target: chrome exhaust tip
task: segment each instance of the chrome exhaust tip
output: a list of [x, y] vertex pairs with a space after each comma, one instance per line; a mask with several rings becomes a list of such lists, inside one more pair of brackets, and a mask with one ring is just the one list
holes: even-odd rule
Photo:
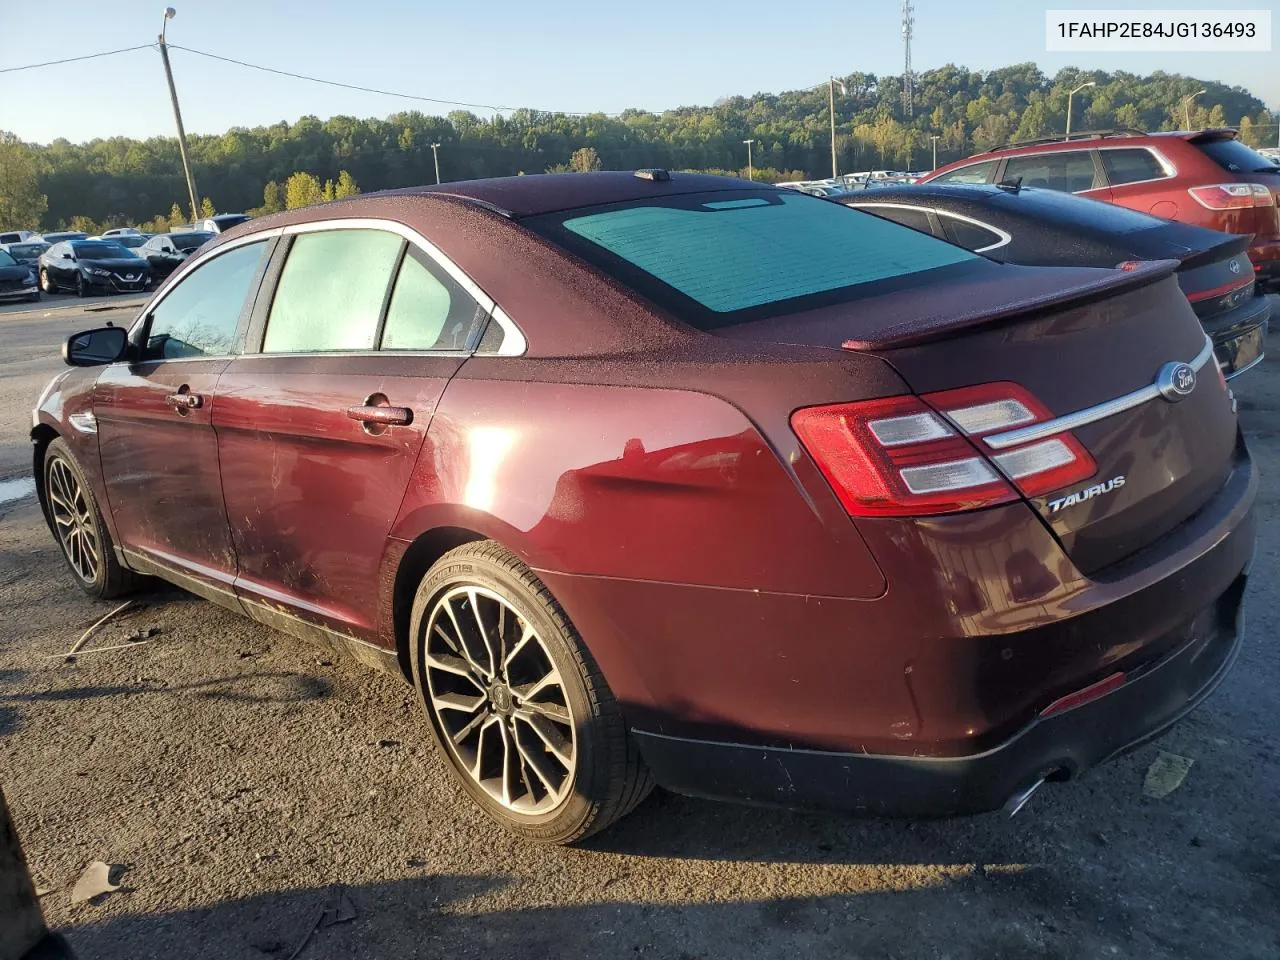
[[1029, 801], [1034, 794], [1046, 781], [1046, 777], [1041, 777], [1028, 786], [1013, 794], [1006, 802], [1002, 808], [1003, 812], [1010, 818], [1014, 817]]

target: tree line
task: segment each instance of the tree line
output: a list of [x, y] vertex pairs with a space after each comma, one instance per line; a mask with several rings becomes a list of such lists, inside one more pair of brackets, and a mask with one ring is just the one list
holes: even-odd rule
[[[826, 83], [814, 89], [730, 97], [709, 106], [580, 116], [523, 109], [487, 118], [463, 110], [436, 117], [409, 110], [382, 119], [336, 116], [323, 121], [315, 117], [188, 138], [197, 190], [219, 211], [269, 212], [359, 191], [435, 182], [433, 144], [438, 144], [440, 176], [446, 180], [572, 169], [659, 167], [746, 173], [745, 139], [753, 139], [754, 173], [760, 180], [807, 179], [830, 174], [830, 118]], [[1243, 141], [1255, 146], [1277, 143], [1276, 120], [1259, 99], [1243, 88], [1162, 72], [1146, 75], [1065, 68], [1050, 78], [1029, 62], [983, 73], [950, 64], [915, 77], [913, 115], [902, 114], [900, 77], [855, 72], [842, 78], [847, 92], [836, 96], [837, 158], [841, 172], [864, 169], [929, 169], [935, 145], [939, 165], [1009, 142], [1063, 133], [1069, 90], [1088, 80], [1097, 84], [1074, 95], [1073, 131], [1124, 127], [1155, 131], [1185, 127], [1184, 98], [1203, 89], [1189, 110], [1192, 127], [1238, 125]], [[102, 138], [78, 145], [61, 138], [48, 145], [23, 144], [11, 135], [0, 135], [0, 227], [169, 222], [187, 194], [175, 138]]]

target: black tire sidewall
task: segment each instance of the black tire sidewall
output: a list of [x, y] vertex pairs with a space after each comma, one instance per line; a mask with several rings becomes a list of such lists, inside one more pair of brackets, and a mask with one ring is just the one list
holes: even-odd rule
[[[580, 644], [571, 628], [568, 636], [557, 619], [569, 624], [558, 607], [551, 611], [526, 582], [502, 565], [481, 556], [445, 557], [426, 574], [416, 593], [409, 630], [412, 678], [440, 751], [457, 781], [482, 810], [504, 827], [529, 838], [545, 842], [562, 842], [581, 833], [604, 798], [610, 758], [602, 755], [608, 739], [601, 737], [599, 728], [604, 720], [588, 690], [580, 663], [571, 645]], [[461, 585], [481, 586], [498, 594], [533, 626], [564, 681], [564, 691], [576, 724], [576, 767], [573, 787], [569, 797], [556, 809], [533, 817], [514, 814], [495, 802], [457, 763], [443, 736], [437, 716], [431, 707], [422, 666], [425, 624], [439, 597], [448, 590]]]

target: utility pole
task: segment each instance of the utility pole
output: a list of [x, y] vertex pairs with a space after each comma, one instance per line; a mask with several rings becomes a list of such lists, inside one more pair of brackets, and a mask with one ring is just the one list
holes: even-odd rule
[[1191, 123], [1189, 111], [1191, 102], [1197, 97], [1207, 92], [1203, 87], [1201, 90], [1189, 95], [1183, 99], [1182, 103], [1184, 110], [1185, 130], [1191, 131]]
[[1096, 86], [1096, 81], [1088, 81], [1077, 86], [1069, 92], [1068, 103], [1068, 108], [1066, 120], [1066, 127], [1065, 138], [1069, 139], [1071, 131], [1072, 121], [1072, 104], [1074, 95], [1084, 89], [1090, 87]]
[[932, 148], [932, 170], [937, 170], [937, 143], [940, 138], [940, 135], [931, 135], [930, 137]]
[[748, 147], [748, 179], [754, 181], [752, 157], [752, 144], [756, 141], [753, 139], [749, 139], [742, 142]]
[[836, 121], [834, 91], [837, 84], [839, 85], [843, 94], [847, 95], [847, 88], [844, 82], [831, 76], [829, 80], [829, 96], [831, 143], [832, 179], [838, 178], [838, 170], [836, 144]]
[[177, 129], [179, 148], [191, 206], [191, 217], [194, 222], [201, 215], [197, 192], [189, 161], [184, 128], [169, 58], [166, 40], [167, 22], [177, 14], [173, 7], [166, 7], [163, 16], [162, 31], [158, 38], [160, 51], [169, 89]]
[[441, 184], [440, 172], [438, 158], [438, 148], [440, 147], [440, 143], [433, 143], [430, 145], [433, 152], [433, 158], [435, 170], [436, 185]]
[[902, 80], [902, 104], [904, 117], [909, 118], [913, 115], [914, 81], [911, 53], [911, 42], [913, 34], [914, 20], [914, 8], [911, 0], [902, 0], [902, 23], [901, 28], [904, 45], [904, 70]]

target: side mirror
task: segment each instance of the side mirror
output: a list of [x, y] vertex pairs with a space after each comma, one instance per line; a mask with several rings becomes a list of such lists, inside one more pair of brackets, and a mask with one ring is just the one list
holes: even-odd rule
[[69, 366], [93, 366], [113, 363], [123, 358], [128, 344], [128, 334], [126, 328], [109, 326], [76, 334], [70, 337], [63, 346], [63, 359]]
[[64, 252], [62, 255], [62, 259], [70, 260], [74, 258], [72, 253], [68, 252]]

